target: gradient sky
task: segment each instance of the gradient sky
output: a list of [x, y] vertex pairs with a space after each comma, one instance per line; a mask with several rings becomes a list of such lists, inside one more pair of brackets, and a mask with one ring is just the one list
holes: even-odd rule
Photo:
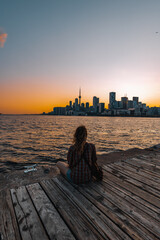
[[79, 89], [80, 85], [82, 89], [82, 102], [89, 101], [92, 105], [92, 97], [96, 96], [100, 98], [100, 102], [104, 102], [108, 105], [109, 92], [114, 90], [117, 94], [117, 101], [122, 96], [127, 95], [130, 100], [134, 96], [139, 96], [140, 100], [150, 106], [160, 106], [160, 0], [45, 0], [0, 0], [0, 112], [5, 113], [38, 113], [51, 111], [54, 106], [65, 106], [71, 100], [78, 96]]

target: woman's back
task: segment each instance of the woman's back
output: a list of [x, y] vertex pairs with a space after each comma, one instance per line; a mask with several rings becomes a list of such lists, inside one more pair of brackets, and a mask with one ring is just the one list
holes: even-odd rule
[[96, 154], [96, 150], [94, 144], [88, 143], [86, 142], [84, 146], [84, 148], [83, 153], [78, 152], [75, 146], [73, 144], [70, 148], [68, 152], [67, 158], [69, 166], [71, 170], [71, 178], [73, 182], [77, 184], [84, 183], [90, 181], [91, 177], [91, 171], [89, 165], [89, 164], [92, 165], [92, 162], [96, 162], [97, 159]]
[[[88, 143], [86, 142], [87, 138], [87, 131], [86, 127], [82, 125], [77, 128], [74, 134], [73, 143], [73, 144], [69, 149], [68, 153], [67, 158], [68, 163], [63, 162], [59, 161], [57, 164], [57, 166], [60, 170], [62, 174], [66, 176], [68, 180], [76, 184], [85, 183], [91, 180], [92, 175], [93, 175], [94, 177], [93, 168], [94, 164], [92, 163], [96, 163], [97, 159], [96, 154], [96, 150], [94, 144]], [[91, 173], [91, 167], [92, 169], [92, 174]]]

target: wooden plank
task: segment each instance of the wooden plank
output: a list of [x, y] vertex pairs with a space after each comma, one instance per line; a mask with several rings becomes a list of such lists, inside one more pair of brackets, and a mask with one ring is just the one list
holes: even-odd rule
[[138, 160], [137, 158], [132, 158], [132, 160], [128, 159], [130, 160], [126, 159], [128, 160], [124, 160], [124, 162], [132, 162], [133, 165], [133, 161], [135, 165], [136, 163], [136, 166], [141, 166], [142, 167], [150, 170], [156, 172], [156, 174], [160, 175], [160, 167], [155, 164], [152, 164], [142, 160]]
[[132, 193], [138, 196], [159, 208], [160, 208], [160, 203], [159, 198], [158, 198], [151, 194], [137, 187], [130, 183], [128, 183], [125, 181], [119, 178], [108, 172], [104, 171], [104, 180], [105, 182], [105, 178], [106, 178], [112, 181], [123, 188], [126, 189]]
[[0, 194], [0, 213], [1, 211], [0, 218], [0, 239], [18, 240], [22, 239], [20, 237], [18, 226], [16, 220], [15, 214], [14, 213], [13, 206], [11, 201], [11, 197], [9, 191], [4, 191], [6, 192], [1, 191]]
[[160, 159], [159, 161], [160, 158], [158, 156], [154, 156], [148, 155], [150, 156], [146, 155], [148, 156], [141, 155], [143, 156], [136, 156], [136, 158], [150, 163], [155, 164], [159, 166], [160, 166]]
[[137, 197], [133, 197], [135, 196], [129, 192], [124, 190], [120, 191], [118, 187], [117, 189], [114, 184], [113, 184], [107, 179], [106, 178], [105, 183], [102, 183], [102, 187], [108, 190], [113, 192], [123, 199], [131, 204], [135, 207], [150, 216], [149, 217], [151, 220], [152, 218], [159, 222], [160, 222], [160, 209], [158, 208], [157, 207], [157, 212], [155, 211], [153, 211], [153, 205], [151, 205], [144, 201], [143, 199], [139, 198], [137, 202]]
[[83, 195], [78, 192], [76, 188], [75, 188], [70, 184], [62, 177], [58, 177], [60, 178], [54, 178], [53, 180], [57, 185], [64, 193], [75, 205], [79, 210], [85, 214], [85, 216], [89, 218], [92, 222], [93, 226], [99, 229], [99, 231], [104, 232], [105, 235], [106, 233], [106, 236], [112, 239], [129, 239], [129, 237], [115, 224], [102, 212], [94, 205], [89, 201]]
[[[115, 164], [112, 164], [108, 165], [109, 168], [115, 170], [113, 171], [118, 171], [119, 173], [124, 175], [129, 176], [129, 177], [139, 181], [140, 182], [145, 184], [157, 190], [158, 190], [159, 193], [160, 191], [160, 187], [159, 183], [157, 183], [153, 181], [151, 180], [153, 179], [145, 178], [146, 177], [139, 175], [136, 171], [136, 173], [127, 169], [127, 167], [122, 167]], [[159, 195], [160, 197], [160, 194]]]
[[117, 192], [115, 193], [128, 201], [139, 208], [144, 211], [148, 214], [153, 217], [157, 220], [160, 221], [160, 208], [158, 208], [150, 203], [144, 200], [138, 196], [137, 196], [131, 192], [114, 183], [115, 182], [108, 180], [110, 179], [105, 178], [104, 182], [100, 184], [103, 186], [105, 186], [107, 183], [108, 188], [109, 186], [113, 192]]
[[[138, 175], [139, 175], [145, 178], [146, 179], [152, 180], [153, 181], [159, 184], [160, 184], [160, 178], [156, 177], [153, 175], [151, 175], [145, 171], [144, 172], [141, 168], [137, 168], [136, 166], [136, 168], [126, 163], [122, 162], [118, 162], [113, 164], [116, 166], [118, 166], [122, 168], [123, 169], [125, 169], [131, 172], [132, 174], [132, 172], [137, 174]], [[109, 165], [112, 166], [112, 164]]]
[[[160, 198], [160, 191], [153, 188], [139, 181], [132, 178], [132, 175], [129, 177], [124, 173], [117, 170], [117, 169], [115, 170], [113, 169], [108, 166], [104, 166], [104, 170], [114, 175], [128, 183], [132, 183], [130, 184], [134, 185], [139, 188], [146, 191], [147, 192], [157, 197], [158, 198]], [[160, 202], [160, 199], [159, 200]]]
[[[106, 183], [105, 188], [101, 188], [103, 187], [99, 185], [97, 185], [95, 189], [97, 192], [97, 188], [100, 194], [107, 199], [117, 206], [120, 209], [133, 219], [138, 222], [140, 226], [141, 224], [146, 230], [150, 231], [151, 234], [158, 239], [160, 235], [160, 222], [157, 221], [147, 214], [124, 199], [124, 198], [119, 197], [118, 195], [113, 192], [112, 192], [110, 188], [109, 189]], [[146, 235], [147, 237], [147, 232]]]
[[71, 240], [75, 239], [70, 231], [64, 222], [55, 208], [44, 192], [41, 187], [38, 183], [36, 183], [27, 186], [27, 189], [32, 200], [43, 224], [51, 240], [52, 239], [62, 240], [64, 239]]
[[97, 230], [83, 214], [77, 208], [72, 202], [68, 200], [68, 199], [63, 193], [55, 184], [53, 181], [49, 180], [45, 180], [41, 182], [41, 185], [58, 211], [65, 222], [72, 232], [76, 239], [82, 240], [85, 239], [95, 240], [100, 239], [98, 240], [106, 239], [110, 239], [102, 233], [104, 232], [98, 232]]
[[16, 214], [17, 220], [19, 225], [21, 236], [23, 240], [33, 240], [31, 239], [37, 240], [41, 239], [46, 240], [48, 240], [48, 236], [47, 236], [45, 231], [39, 218], [31, 200], [29, 196], [25, 187], [23, 186], [24, 187], [20, 187], [17, 189], [11, 189], [11, 193], [13, 204]]
[[127, 165], [137, 170], [138, 171], [144, 172], [145, 173], [158, 179], [160, 178], [160, 175], [153, 170], [152, 170], [145, 168], [144, 167], [141, 163], [141, 165], [137, 165], [139, 164], [132, 162], [134, 161], [123, 161], [121, 162], [126, 164], [124, 165]]
[[114, 204], [107, 199], [102, 196], [97, 190], [97, 185], [99, 185], [99, 183], [94, 183], [89, 186], [85, 187], [79, 187], [78, 190], [95, 205], [103, 212], [118, 226], [132, 238], [130, 239], [137, 239], [135, 240], [143, 239], [147, 240], [148, 239], [153, 240], [154, 235], [150, 234], [144, 227], [140, 225], [134, 220], [130, 217], [123, 211]]
[[[156, 161], [157, 162], [153, 161], [151, 163], [151, 160], [146, 161], [148, 160], [140, 158], [139, 158], [138, 157], [134, 158], [134, 161], [139, 162], [151, 167], [158, 168], [156, 169], [160, 170], [160, 165], [156, 163], [158, 162]], [[160, 172], [159, 170], [158, 172]]]

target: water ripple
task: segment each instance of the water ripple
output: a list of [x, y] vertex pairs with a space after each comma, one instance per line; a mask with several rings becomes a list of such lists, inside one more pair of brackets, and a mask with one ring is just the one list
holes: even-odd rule
[[107, 153], [109, 152], [125, 150], [129, 148], [144, 148], [159, 144], [160, 140], [160, 119], [152, 118], [122, 118], [114, 117], [116, 118], [108, 117], [83, 117], [53, 116], [19, 115], [0, 115], [0, 132], [1, 136], [0, 149], [0, 172], [8, 171], [19, 167], [23, 167], [24, 164], [30, 164], [35, 163], [49, 165], [54, 164], [59, 159], [66, 161], [68, 148], [73, 143], [73, 134], [77, 126], [84, 124], [86, 126], [88, 131], [88, 142], [93, 142], [96, 146], [98, 154]]

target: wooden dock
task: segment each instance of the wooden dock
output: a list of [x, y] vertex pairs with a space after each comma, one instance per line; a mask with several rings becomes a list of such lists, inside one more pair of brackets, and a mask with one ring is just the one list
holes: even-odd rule
[[7, 204], [0, 217], [0, 239], [17, 240], [21, 239], [26, 240], [38, 240], [57, 239], [62, 240], [75, 239], [79, 239], [83, 240], [88, 239], [94, 240], [99, 239], [110, 239], [114, 240], [121, 239], [144, 239], [149, 240], [160, 239], [160, 158], [153, 158], [142, 156], [144, 157], [128, 159], [124, 161], [103, 166], [104, 172], [104, 178], [103, 182], [93, 182], [85, 185], [77, 186], [71, 184], [60, 175], [53, 178], [29, 185], [10, 190], [10, 195], [7, 195]]

